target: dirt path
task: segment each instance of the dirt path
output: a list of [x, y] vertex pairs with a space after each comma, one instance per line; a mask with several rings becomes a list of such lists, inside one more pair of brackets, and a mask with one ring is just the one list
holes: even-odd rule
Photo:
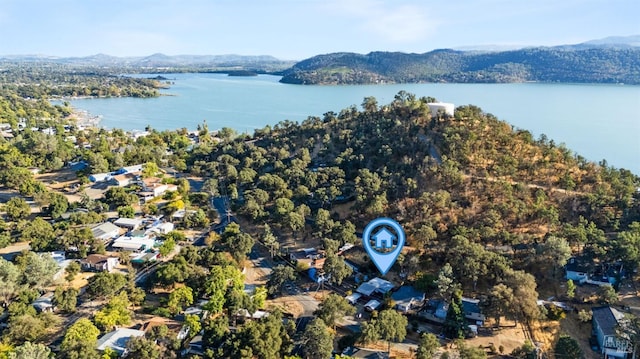
[[486, 177], [463, 174], [463, 177], [494, 182], [504, 182], [508, 183], [512, 185], [517, 185], [519, 184], [527, 187], [528, 188], [537, 188], [546, 190], [552, 192], [556, 192], [575, 196], [579, 196], [586, 195], [587, 193], [579, 191], [568, 190], [554, 187], [551, 187], [534, 184], [529, 183], [525, 183], [512, 180], [498, 178], [496, 177]]

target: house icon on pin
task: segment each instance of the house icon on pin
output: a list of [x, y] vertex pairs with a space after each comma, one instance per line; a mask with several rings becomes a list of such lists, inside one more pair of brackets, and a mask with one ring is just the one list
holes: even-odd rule
[[393, 240], [395, 237], [390, 231], [383, 227], [383, 228], [374, 235], [372, 236], [375, 241], [375, 247], [378, 248], [391, 248], [393, 245]]

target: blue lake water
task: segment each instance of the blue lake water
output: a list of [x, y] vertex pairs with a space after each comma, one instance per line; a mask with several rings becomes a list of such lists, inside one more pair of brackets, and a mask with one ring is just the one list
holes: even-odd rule
[[159, 130], [185, 127], [192, 130], [205, 121], [211, 130], [229, 126], [240, 132], [252, 133], [254, 129], [275, 124], [283, 120], [301, 121], [310, 116], [320, 116], [329, 111], [337, 112], [352, 105], [360, 106], [366, 96], [374, 96], [380, 105], [391, 102], [395, 94], [402, 90], [421, 96], [432, 96], [443, 102], [450, 102], [456, 105], [474, 104], [517, 127], [531, 131], [536, 137], [543, 133], [558, 143], [565, 143], [568, 148], [593, 161], [604, 159], [612, 166], [626, 168], [640, 175], [640, 86], [610, 85], [522, 83], [518, 84], [411, 84], [389, 85], [309, 86], [281, 84], [278, 76], [232, 77], [222, 74], [171, 74], [165, 76], [175, 82], [170, 89], [161, 91], [168, 96], [148, 99], [120, 98], [71, 100], [72, 106], [102, 117], [100, 125], [107, 128], [142, 129], [148, 125]]

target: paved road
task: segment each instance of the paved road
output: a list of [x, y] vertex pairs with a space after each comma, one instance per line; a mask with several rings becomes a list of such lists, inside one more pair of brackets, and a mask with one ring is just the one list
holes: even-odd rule
[[228, 224], [232, 222], [237, 222], [236, 218], [231, 213], [229, 201], [227, 197], [215, 197], [210, 201], [212, 201], [212, 205], [216, 210], [220, 218], [220, 223], [214, 226], [212, 229], [218, 233], [222, 233]]

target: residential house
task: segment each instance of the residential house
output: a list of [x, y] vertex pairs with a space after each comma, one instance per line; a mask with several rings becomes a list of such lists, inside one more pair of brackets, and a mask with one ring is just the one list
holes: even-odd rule
[[[322, 269], [322, 265], [319, 265], [318, 268], [314, 267], [309, 268], [307, 272], [309, 279], [319, 284], [329, 280], [330, 278], [330, 274], [325, 274], [324, 270]], [[324, 263], [324, 257], [322, 260]]]
[[427, 104], [430, 110], [432, 118], [433, 117], [438, 117], [439, 113], [442, 113], [452, 117], [453, 116], [454, 116], [455, 109], [455, 105], [452, 103], [435, 102], [427, 103]]
[[591, 260], [587, 260], [579, 257], [571, 257], [565, 267], [566, 273], [566, 279], [570, 279], [580, 284], [607, 285], [614, 285], [625, 276], [623, 264], [621, 262], [609, 263], [603, 263], [593, 264]]
[[462, 297], [462, 309], [464, 313], [466, 319], [474, 322], [478, 325], [483, 325], [486, 318], [482, 313], [479, 305], [480, 301], [479, 299], [474, 299]]
[[159, 251], [153, 250], [147, 250], [143, 252], [138, 254], [131, 257], [131, 262], [135, 264], [142, 264], [148, 262], [156, 261], [160, 255]]
[[382, 303], [376, 300], [370, 300], [365, 304], [364, 309], [371, 312], [378, 309], [381, 305]]
[[95, 174], [91, 174], [88, 178], [90, 182], [94, 182], [95, 183], [100, 182], [109, 181], [112, 177], [111, 173], [99, 173]]
[[189, 210], [181, 209], [179, 210], [178, 210], [171, 215], [171, 219], [175, 221], [180, 222], [188, 215], [194, 214], [198, 211], [194, 210]]
[[137, 229], [140, 228], [141, 224], [142, 224], [142, 220], [134, 218], [118, 218], [117, 220], [113, 222], [113, 224], [119, 227], [127, 229], [132, 231]]
[[51, 312], [55, 311], [56, 308], [53, 302], [54, 296], [54, 292], [50, 292], [43, 295], [35, 300], [32, 305], [37, 311], [41, 313], [44, 312]]
[[377, 277], [376, 277], [360, 285], [355, 291], [369, 297], [373, 296], [374, 294], [382, 296], [391, 291], [395, 286], [390, 282]]
[[109, 348], [115, 352], [119, 357], [125, 357], [127, 353], [126, 345], [130, 338], [135, 337], [141, 337], [145, 335], [145, 331], [126, 328], [119, 328], [115, 330], [107, 333], [97, 340], [97, 348], [99, 351], [103, 351]]
[[121, 187], [125, 187], [129, 185], [134, 183], [138, 179], [140, 174], [135, 172], [133, 173], [126, 173], [115, 175], [109, 180], [115, 185]]
[[185, 356], [190, 354], [195, 355], [204, 355], [204, 346], [203, 339], [202, 335], [196, 335], [189, 343], [188, 347], [181, 352], [182, 355]]
[[142, 171], [143, 167], [142, 163], [137, 165], [134, 165], [120, 168], [120, 169], [117, 170], [112, 174], [117, 175], [127, 173], [138, 173]]
[[163, 234], [161, 235], [167, 234], [175, 229], [175, 225], [171, 222], [163, 222], [157, 221], [157, 223], [155, 223], [147, 229], [147, 233], [151, 234], [152, 233], [159, 234]]
[[135, 252], [144, 252], [147, 250], [152, 249], [155, 245], [155, 239], [150, 237], [146, 235], [139, 236], [131, 234], [119, 237], [112, 243], [111, 247], [117, 250], [123, 250]]
[[157, 177], [148, 177], [150, 178], [145, 178], [141, 181], [142, 185], [142, 194], [143, 192], [147, 193], [153, 197], [157, 197], [160, 196], [166, 192], [171, 191], [177, 191], [177, 185], [173, 184], [168, 184], [162, 183], [162, 179]]
[[345, 297], [345, 298], [350, 304], [355, 305], [362, 296], [362, 294], [360, 293], [353, 293]]
[[315, 248], [305, 248], [289, 254], [290, 260], [296, 263], [301, 264], [310, 268], [322, 268], [325, 258], [325, 254]]
[[101, 272], [104, 271], [111, 272], [119, 263], [119, 259], [115, 257], [110, 257], [105, 255], [97, 254], [91, 254], [85, 258], [80, 261], [81, 265], [84, 270]]
[[405, 313], [414, 308], [422, 306], [425, 300], [425, 293], [416, 289], [411, 286], [401, 286], [396, 292], [392, 293], [391, 297], [395, 303], [396, 309], [404, 313]]
[[94, 226], [91, 230], [94, 237], [95, 238], [104, 242], [107, 242], [114, 238], [118, 237], [120, 233], [120, 228], [112, 223], [106, 222]]
[[575, 257], [570, 258], [565, 266], [566, 274], [566, 279], [571, 280], [575, 282], [580, 284], [584, 284], [587, 280], [589, 276], [589, 272], [590, 268]]
[[416, 314], [420, 317], [433, 322], [442, 324], [445, 321], [448, 310], [448, 304], [446, 301], [439, 299], [429, 299], [423, 309]]
[[631, 343], [625, 339], [621, 338], [617, 335], [616, 330], [620, 322], [624, 320], [624, 314], [614, 308], [607, 306], [592, 308], [592, 315], [593, 333], [595, 334], [601, 352], [605, 358], [615, 358], [626, 359], [631, 357], [632, 348]]
[[358, 348], [352, 347], [347, 347], [342, 353], [343, 355], [347, 355], [351, 358], [366, 359], [388, 359], [390, 355], [386, 352], [373, 349]]

